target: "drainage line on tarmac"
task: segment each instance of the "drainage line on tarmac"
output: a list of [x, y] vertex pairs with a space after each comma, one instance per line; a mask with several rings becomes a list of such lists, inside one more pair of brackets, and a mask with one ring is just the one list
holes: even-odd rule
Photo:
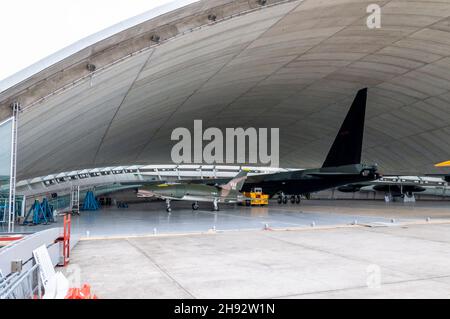
[[164, 268], [157, 264], [155, 260], [137, 245], [133, 243], [128, 239], [125, 239], [130, 245], [141, 253], [150, 260], [151, 263], [162, 273], [168, 278], [176, 285], [193, 299], [197, 298], [185, 288], [172, 276], [167, 272]]

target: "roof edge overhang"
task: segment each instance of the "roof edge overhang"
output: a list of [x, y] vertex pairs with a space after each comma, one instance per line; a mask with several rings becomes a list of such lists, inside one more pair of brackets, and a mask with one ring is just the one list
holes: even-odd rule
[[169, 3], [123, 21], [80, 40], [46, 57], [18, 72], [0, 81], [0, 94], [7, 90], [15, 87], [34, 75], [89, 47], [97, 43], [107, 39], [121, 32], [134, 27], [147, 21], [183, 7], [201, 1], [199, 0], [177, 0]]
[[[178, 0], [163, 6], [159, 7], [115, 25], [79, 41], [70, 46], [65, 48], [0, 82], [0, 120], [11, 116], [11, 103], [19, 102], [23, 109], [38, 103], [55, 93], [114, 64], [134, 55], [162, 44], [176, 37], [208, 25], [219, 23], [224, 20], [262, 8], [294, 1], [296, 0], [269, 0], [265, 2], [258, 0]], [[95, 70], [88, 68], [89, 64], [95, 66]]]

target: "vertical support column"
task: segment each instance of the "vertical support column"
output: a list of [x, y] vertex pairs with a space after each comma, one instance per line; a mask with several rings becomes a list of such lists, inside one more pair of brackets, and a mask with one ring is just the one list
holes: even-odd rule
[[19, 216], [24, 217], [25, 217], [26, 203], [26, 195], [23, 195], [21, 210], [21, 215]]
[[16, 175], [17, 153], [17, 138], [18, 120], [18, 116], [20, 109], [20, 104], [16, 102], [12, 104], [13, 113], [12, 128], [11, 155], [10, 174], [9, 202], [8, 219], [8, 232], [10, 233], [14, 232], [15, 216], [16, 215], [15, 210], [16, 185]]
[[159, 171], [160, 170], [156, 168], [155, 171], [157, 173], [159, 181], [162, 181], [162, 179], [161, 175]]
[[137, 172], [138, 179], [142, 181], [143, 180], [144, 180], [143, 176], [140, 170], [140, 167], [139, 169], [138, 167]]
[[80, 208], [79, 205], [79, 199], [80, 187], [78, 184], [77, 186], [73, 186], [72, 185], [71, 190], [70, 209], [72, 214], [76, 214], [79, 215]]

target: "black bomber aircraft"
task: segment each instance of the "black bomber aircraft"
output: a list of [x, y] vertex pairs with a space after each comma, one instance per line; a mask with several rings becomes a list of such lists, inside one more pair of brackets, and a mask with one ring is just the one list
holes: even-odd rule
[[300, 170], [261, 175], [249, 176], [244, 185], [242, 191], [249, 191], [256, 187], [262, 188], [263, 192], [272, 196], [280, 193], [279, 202], [287, 203], [289, 194], [291, 203], [300, 203], [301, 195], [305, 195], [308, 199], [311, 193], [348, 184], [370, 181], [380, 178], [376, 165], [371, 165], [361, 164], [361, 158], [364, 130], [365, 115], [367, 96], [367, 88], [359, 90], [321, 168]]

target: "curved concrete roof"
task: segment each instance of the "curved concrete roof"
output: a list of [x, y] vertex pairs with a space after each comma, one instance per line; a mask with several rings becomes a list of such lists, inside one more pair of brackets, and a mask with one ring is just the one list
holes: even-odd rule
[[[369, 92], [363, 159], [368, 162], [377, 162], [384, 173], [423, 173], [442, 172], [434, 164], [450, 157], [450, 2], [441, 0], [411, 1], [389, 0], [376, 2], [382, 7], [382, 28], [369, 30], [366, 25], [366, 8], [373, 0], [339, 0], [269, 1], [263, 6], [256, 0], [209, 0], [200, 1], [153, 18], [87, 47], [6, 90], [0, 94], [0, 119], [8, 116], [11, 101], [19, 101], [24, 109], [20, 117], [18, 174], [23, 178], [76, 169], [116, 165], [170, 163], [171, 133], [175, 127], [193, 127], [193, 119], [203, 119], [204, 127], [280, 127], [280, 165], [284, 167], [315, 167], [321, 165], [357, 90], [367, 85]], [[96, 72], [91, 72], [85, 67], [88, 63], [96, 65]], [[216, 16], [216, 22], [207, 18], [212, 15]]]

